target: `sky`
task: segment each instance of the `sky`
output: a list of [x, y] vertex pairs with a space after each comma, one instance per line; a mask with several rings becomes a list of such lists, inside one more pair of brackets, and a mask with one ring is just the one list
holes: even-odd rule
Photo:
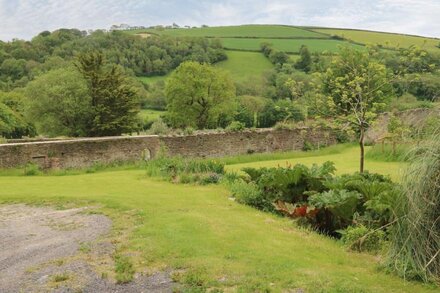
[[440, 0], [298, 0], [181, 0], [37, 0], [0, 0], [0, 40], [10, 40], [14, 38], [30, 39], [41, 31], [48, 30], [52, 31], [59, 28], [98, 29], [108, 29], [111, 25], [123, 23], [135, 26], [167, 25], [173, 23], [195, 26], [206, 24], [211, 26], [220, 25], [255, 24], [279, 24], [354, 28], [412, 34], [435, 37], [440, 37]]

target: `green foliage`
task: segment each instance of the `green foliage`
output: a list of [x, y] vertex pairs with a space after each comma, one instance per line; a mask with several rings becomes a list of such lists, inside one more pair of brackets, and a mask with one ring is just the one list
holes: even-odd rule
[[295, 64], [295, 68], [301, 70], [305, 72], [309, 72], [311, 70], [312, 62], [311, 55], [307, 46], [303, 45], [300, 50], [299, 52], [300, 54], [300, 58]]
[[238, 121], [233, 121], [227, 126], [226, 130], [232, 132], [236, 132], [244, 130], [246, 127], [247, 126], [243, 123]]
[[218, 183], [223, 175], [225, 174], [224, 163], [212, 160], [190, 159], [178, 157], [168, 157], [164, 155], [160, 155], [155, 159], [147, 162], [146, 167], [147, 175], [166, 178], [168, 181], [183, 183], [199, 183], [202, 185]]
[[121, 68], [113, 65], [107, 69], [105, 68], [106, 64], [102, 53], [87, 53], [79, 56], [76, 66], [86, 81], [91, 99], [91, 111], [93, 119], [88, 130], [88, 135], [93, 136], [114, 136], [133, 131], [136, 127], [136, 118], [138, 111], [138, 106], [137, 93], [135, 89], [127, 80]]
[[29, 163], [25, 166], [24, 171], [24, 175], [27, 176], [33, 176], [41, 174], [41, 170], [40, 166], [34, 163]]
[[238, 180], [233, 182], [230, 188], [237, 201], [265, 211], [278, 212], [307, 224], [324, 233], [337, 236], [336, 230], [344, 229], [355, 222], [360, 223], [372, 228], [379, 228], [394, 220], [392, 210], [398, 195], [398, 189], [388, 178], [381, 175], [366, 172], [334, 177], [335, 169], [332, 162], [327, 162], [320, 166], [314, 165], [310, 168], [303, 165], [288, 166], [284, 168], [245, 168], [241, 170], [249, 176], [247, 181]]
[[169, 128], [165, 122], [161, 119], [160, 118], [153, 122], [149, 130], [149, 133], [156, 135], [164, 135], [169, 134], [171, 130]]
[[390, 84], [387, 70], [385, 66], [372, 58], [377, 53], [373, 50], [369, 52], [357, 51], [347, 47], [342, 49], [340, 55], [333, 60], [331, 65], [322, 77], [322, 92], [324, 96], [322, 107], [324, 112], [335, 115], [339, 115], [342, 120], [351, 124], [352, 128], [359, 133], [359, 141], [361, 150], [360, 161], [360, 171], [363, 172], [364, 168], [364, 142], [365, 132], [380, 111], [384, 109], [392, 93], [392, 88]]
[[382, 247], [385, 240], [385, 232], [381, 230], [373, 230], [363, 225], [359, 225], [357, 226], [349, 226], [344, 230], [338, 231], [342, 234], [341, 240], [343, 244], [351, 250], [359, 252], [375, 252], [380, 251]]
[[233, 114], [236, 106], [235, 101], [235, 88], [231, 79], [224, 71], [216, 69], [206, 64], [201, 64], [194, 62], [185, 62], [167, 79], [166, 92], [168, 104], [168, 119], [174, 127], [179, 127], [183, 128], [188, 126], [195, 127], [199, 129], [214, 128], [218, 126], [222, 119], [226, 119]]
[[349, 191], [342, 189], [339, 190], [333, 190], [325, 191], [321, 193], [313, 195], [309, 198], [308, 202], [312, 205], [318, 208], [327, 210], [334, 216], [337, 221], [342, 221], [336, 225], [343, 226], [349, 224], [351, 221], [361, 198], [363, 196], [356, 191]]
[[20, 138], [23, 136], [33, 136], [36, 134], [33, 125], [27, 122], [25, 118], [21, 113], [15, 110], [7, 105], [7, 101], [3, 100], [0, 94], [0, 137], [9, 138]]
[[27, 112], [29, 119], [35, 123], [39, 133], [45, 134], [51, 136], [88, 136], [90, 129], [90, 123], [93, 118], [93, 114], [90, 93], [87, 88], [87, 84], [80, 74], [73, 67], [53, 70], [38, 77], [26, 87], [26, 94], [29, 105]]
[[411, 163], [403, 179], [403, 189], [393, 210], [397, 217], [397, 224], [392, 228], [390, 237], [392, 243], [389, 264], [390, 269], [409, 279], [414, 278], [421, 279], [425, 281], [438, 281], [440, 277], [440, 226], [438, 225], [440, 208], [440, 137], [436, 135], [421, 144], [411, 153]]

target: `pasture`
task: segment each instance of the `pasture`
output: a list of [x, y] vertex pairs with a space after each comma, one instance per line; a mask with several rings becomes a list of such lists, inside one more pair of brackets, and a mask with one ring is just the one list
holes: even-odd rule
[[406, 48], [412, 45], [415, 45], [428, 50], [438, 50], [437, 46], [439, 45], [440, 39], [408, 35], [389, 33], [358, 30], [342, 29], [318, 28], [314, 29], [314, 31], [330, 35], [335, 35], [340, 36], [358, 43], [369, 44], [378, 44], [390, 48]]
[[262, 39], [230, 38], [221, 39], [223, 46], [227, 49], [234, 50], [240, 50], [261, 51], [260, 47], [261, 43], [271, 43], [275, 49], [285, 52], [294, 53], [298, 53], [302, 45], [306, 45], [311, 52], [328, 52], [333, 53], [339, 51], [340, 46], [353, 46], [359, 49], [365, 48], [361, 46], [342, 41], [326, 39], [268, 39], [260, 38]]
[[[287, 219], [258, 211], [230, 200], [228, 190], [222, 185], [201, 186], [173, 184], [157, 179], [148, 178], [142, 168], [127, 167], [127, 168], [106, 169], [95, 173], [64, 174], [64, 176], [44, 175], [31, 177], [6, 175], [0, 176], [0, 203], [22, 202], [32, 204], [52, 205], [60, 209], [76, 206], [94, 206], [92, 213], [103, 213], [113, 220], [112, 242], [117, 244], [118, 253], [128, 255], [137, 272], [150, 274], [155, 271], [168, 270], [181, 272], [174, 277], [189, 286], [223, 289], [227, 291], [252, 292], [277, 292], [300, 289], [309, 292], [435, 292], [436, 288], [418, 283], [406, 282], [396, 276], [386, 274], [378, 269], [377, 258], [369, 255], [348, 252], [335, 240], [298, 227]], [[341, 146], [309, 153], [266, 154], [225, 159], [231, 163], [242, 162], [272, 166], [286, 161], [310, 164], [334, 159], [339, 172], [350, 172], [357, 159], [355, 148], [351, 146]], [[377, 170], [396, 174], [402, 166], [388, 163], [367, 161], [367, 165]], [[227, 167], [232, 171], [245, 166], [235, 164]], [[264, 159], [264, 163], [250, 161]], [[130, 234], [123, 238], [124, 232]]]
[[250, 78], [260, 78], [263, 72], [273, 68], [273, 66], [270, 62], [262, 53], [256, 52], [227, 51], [228, 60], [224, 61], [217, 64], [218, 67], [230, 72], [231, 76], [234, 80], [241, 81], [246, 80]]
[[175, 36], [204, 37], [214, 37], [221, 38], [225, 37], [258, 38], [328, 38], [327, 35], [317, 32], [306, 30], [298, 27], [278, 25], [241, 25], [239, 26], [232, 26], [197, 28], [183, 29], [185, 28], [175, 29], [154, 29], [138, 30], [128, 31], [132, 34], [147, 33]]

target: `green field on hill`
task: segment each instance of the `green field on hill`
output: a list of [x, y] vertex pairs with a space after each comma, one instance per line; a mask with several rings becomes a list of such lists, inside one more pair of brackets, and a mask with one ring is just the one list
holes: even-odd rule
[[262, 73], [265, 71], [273, 68], [273, 65], [269, 61], [262, 53], [256, 52], [227, 51], [228, 60], [218, 63], [217, 66], [226, 70], [230, 72], [233, 79], [238, 81], [242, 81], [251, 78], [256, 78], [261, 77]]
[[136, 30], [128, 31], [133, 34], [143, 33], [164, 34], [162, 35], [179, 36], [204, 37], [239, 37], [278, 38], [329, 38], [324, 34], [295, 27], [278, 25], [242, 25], [240, 26], [208, 27], [206, 28], [176, 29], [154, 29]]
[[338, 29], [316, 28], [318, 29], [313, 29], [314, 31], [330, 35], [337, 35], [353, 41], [365, 44], [379, 44], [385, 47], [398, 48], [405, 48], [414, 45], [424, 48], [428, 50], [435, 50], [440, 51], [438, 47], [440, 43], [440, 39], [398, 34], [378, 32], [364, 31], [360, 30]]
[[318, 40], [320, 39], [266, 39], [260, 38], [256, 39], [234, 38], [225, 38], [221, 40], [224, 47], [228, 49], [246, 50], [259, 51], [261, 43], [271, 43], [275, 49], [286, 52], [293, 52], [298, 53], [302, 45], [306, 45], [311, 52], [337, 52], [340, 46], [347, 46], [345, 45], [354, 46], [360, 49], [365, 48], [362, 46], [343, 41], [326, 39]]

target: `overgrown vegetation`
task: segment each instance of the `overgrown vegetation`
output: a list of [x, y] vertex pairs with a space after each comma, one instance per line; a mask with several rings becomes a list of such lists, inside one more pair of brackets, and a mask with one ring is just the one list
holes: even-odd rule
[[389, 260], [389, 268], [407, 279], [417, 278], [426, 281], [439, 281], [440, 277], [440, 227], [439, 223], [440, 215], [440, 138], [437, 134], [414, 150], [411, 157], [411, 164], [407, 171], [403, 180], [403, 189], [393, 209], [398, 221], [391, 231], [391, 250]]

